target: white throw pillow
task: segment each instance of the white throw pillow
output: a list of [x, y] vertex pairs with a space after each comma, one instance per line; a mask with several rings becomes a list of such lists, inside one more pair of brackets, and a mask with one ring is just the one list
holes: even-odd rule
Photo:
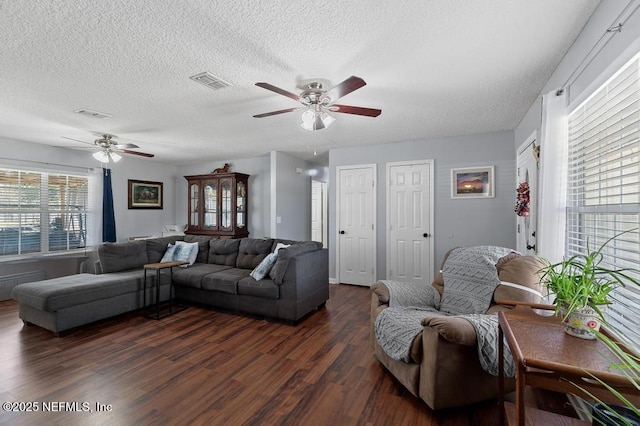
[[257, 265], [249, 275], [258, 281], [264, 278], [268, 274], [272, 267], [275, 263], [277, 257], [276, 253], [271, 253], [265, 257], [258, 266]]
[[173, 261], [173, 257], [175, 250], [176, 246], [173, 244], [168, 244], [167, 249], [164, 254], [161, 260], [160, 261], [161, 263]]
[[[198, 242], [188, 243], [181, 241], [176, 241], [176, 246], [173, 257], [173, 261], [188, 261], [190, 266], [194, 263], [197, 257], [198, 253]], [[185, 267], [189, 265], [187, 265], [181, 265]]]
[[287, 248], [291, 246], [290, 244], [278, 243], [277, 244], [275, 250], [274, 248], [274, 253], [277, 254], [279, 250], [283, 248]]

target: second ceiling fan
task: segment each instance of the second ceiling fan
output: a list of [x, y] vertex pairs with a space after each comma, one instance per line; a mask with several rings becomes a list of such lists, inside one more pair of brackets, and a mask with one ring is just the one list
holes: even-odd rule
[[97, 147], [99, 149], [92, 155], [95, 159], [104, 163], [117, 162], [122, 158], [117, 152], [150, 158], [154, 157], [154, 154], [144, 153], [146, 152], [132, 151], [131, 149], [140, 148], [136, 145], [131, 143], [122, 143], [115, 141], [116, 135], [104, 134], [98, 139], [97, 139], [92, 143], [63, 136], [62, 138]]
[[299, 95], [287, 91], [265, 82], [256, 83], [256, 86], [266, 89], [300, 102], [304, 106], [268, 112], [262, 114], [254, 115], [255, 118], [261, 118], [304, 109], [301, 126], [307, 130], [321, 130], [332, 124], [336, 120], [328, 112], [344, 113], [372, 117], [378, 117], [381, 113], [381, 109], [367, 108], [333, 103], [340, 98], [366, 85], [365, 81], [361, 77], [352, 76], [330, 89], [325, 90], [321, 82], [312, 82], [307, 85], [305, 90]]

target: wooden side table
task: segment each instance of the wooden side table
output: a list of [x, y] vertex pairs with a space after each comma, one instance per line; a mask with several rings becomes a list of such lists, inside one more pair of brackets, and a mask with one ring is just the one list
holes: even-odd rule
[[[144, 265], [143, 294], [143, 315], [144, 317], [158, 320], [178, 312], [185, 309], [184, 307], [179, 307], [178, 309], [174, 309], [173, 302], [173, 284], [172, 277], [173, 267], [188, 264], [190, 263], [186, 261], [172, 261], [170, 262], [164, 262], [148, 264]], [[170, 290], [168, 308], [161, 310], [160, 295], [160, 286], [161, 270], [168, 268], [170, 271]], [[148, 313], [146, 298], [147, 278], [147, 271], [156, 271], [155, 288], [156, 292], [155, 303], [155, 313]]]
[[[520, 426], [527, 424], [591, 424], [529, 408], [525, 412], [524, 399], [524, 390], [527, 385], [554, 391], [569, 393], [588, 398], [587, 394], [572, 383], [578, 384], [603, 401], [615, 404], [620, 402], [612, 393], [590, 376], [597, 377], [616, 389], [636, 404], [640, 404], [640, 393], [626, 377], [610, 366], [616, 361], [614, 354], [599, 340], [587, 340], [574, 337], [564, 332], [560, 319], [554, 315], [548, 316], [540, 316], [527, 306], [517, 306], [513, 310], [499, 313], [499, 362], [501, 417], [501, 423], [504, 423], [505, 407], [507, 419]], [[515, 406], [504, 403], [504, 348], [503, 337], [505, 337], [515, 362]], [[549, 423], [551, 417], [554, 423]]]

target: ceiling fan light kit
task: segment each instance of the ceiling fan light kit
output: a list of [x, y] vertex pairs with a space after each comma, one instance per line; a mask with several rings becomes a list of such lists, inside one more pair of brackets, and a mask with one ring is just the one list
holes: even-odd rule
[[320, 130], [328, 127], [335, 122], [335, 118], [323, 111], [314, 111], [310, 108], [302, 112], [302, 118], [301, 127], [304, 129], [309, 131]]
[[101, 150], [96, 152], [92, 154], [93, 158], [94, 158], [102, 163], [116, 162], [120, 161], [122, 157], [116, 153], [114, 152], [109, 152], [106, 148], [105, 150]]
[[255, 115], [254, 118], [262, 118], [303, 109], [301, 127], [306, 130], [311, 131], [324, 129], [330, 126], [336, 120], [327, 111], [372, 117], [376, 117], [381, 114], [381, 110], [377, 109], [335, 104], [333, 102], [342, 97], [366, 85], [365, 81], [359, 77], [352, 76], [329, 90], [324, 90], [322, 83], [316, 82], [309, 83], [306, 89], [299, 96], [265, 82], [256, 83], [256, 86], [266, 89], [295, 100], [304, 105], [303, 107], [291, 108]]

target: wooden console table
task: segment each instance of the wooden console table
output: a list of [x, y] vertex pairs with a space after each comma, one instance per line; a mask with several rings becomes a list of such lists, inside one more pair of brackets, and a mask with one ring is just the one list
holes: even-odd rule
[[[506, 420], [519, 426], [527, 424], [591, 424], [530, 408], [525, 411], [524, 398], [524, 390], [527, 385], [554, 391], [569, 393], [588, 398], [584, 392], [572, 383], [578, 384], [603, 401], [615, 404], [620, 402], [612, 393], [592, 378], [590, 374], [600, 379], [616, 389], [628, 398], [636, 405], [640, 404], [640, 393], [626, 377], [610, 366], [617, 361], [612, 352], [599, 340], [587, 340], [574, 337], [565, 333], [559, 318], [554, 315], [548, 316], [540, 316], [527, 306], [517, 306], [513, 310], [499, 313], [499, 360], [501, 421], [504, 425], [506, 409]], [[505, 337], [515, 362], [515, 404], [504, 404], [504, 348], [503, 337]]]

